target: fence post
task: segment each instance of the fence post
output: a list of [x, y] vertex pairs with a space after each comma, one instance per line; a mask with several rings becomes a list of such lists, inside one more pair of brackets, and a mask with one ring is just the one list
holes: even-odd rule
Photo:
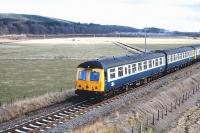
[[190, 98], [191, 94], [190, 90], [188, 93], [188, 100]]
[[132, 133], [134, 133], [134, 127], [132, 125]]
[[152, 124], [154, 125], [155, 123], [154, 116], [154, 112], [153, 115], [153, 120]]
[[138, 132], [142, 133], [143, 129], [143, 126], [141, 121], [140, 126], [140, 131]]
[[183, 104], [184, 101], [184, 95], [183, 93], [182, 102]]
[[160, 113], [158, 109], [158, 115], [157, 119], [159, 122]]
[[176, 109], [177, 103], [177, 99], [176, 97], [175, 105], [175, 109]]
[[171, 108], [169, 112], [172, 112], [172, 101], [171, 104]]
[[163, 118], [163, 108], [162, 110], [162, 120]]
[[167, 116], [168, 109], [167, 108], [167, 104], [166, 107], [166, 114], [165, 115]]
[[185, 100], [187, 100], [187, 91], [186, 93]]

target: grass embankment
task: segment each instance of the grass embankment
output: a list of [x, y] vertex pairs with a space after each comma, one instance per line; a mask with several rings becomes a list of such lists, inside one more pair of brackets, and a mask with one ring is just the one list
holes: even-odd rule
[[[79, 133], [77, 132], [93, 133], [97, 132], [99, 133], [108, 132], [106, 133], [113, 132], [139, 132], [140, 130], [141, 123], [143, 123], [143, 132], [154, 132], [155, 128], [157, 128], [156, 131], [165, 131], [159, 128], [166, 128], [179, 117], [179, 115], [185, 111], [191, 106], [193, 106], [191, 101], [195, 102], [192, 98], [192, 92], [200, 83], [200, 77], [199, 73], [192, 75], [189, 77], [183, 79], [181, 78], [174, 81], [169, 81], [169, 85], [168, 83], [161, 87], [153, 94], [148, 94], [148, 97], [141, 98], [139, 102], [133, 101], [129, 101], [130, 104], [122, 105], [120, 109], [111, 115], [101, 119], [94, 123], [81, 128], [72, 132]], [[186, 132], [184, 131], [198, 132], [197, 128], [199, 125], [199, 105], [192, 109], [183, 116], [179, 121], [176, 128], [172, 129], [172, 133], [179, 132]], [[177, 105], [177, 111], [173, 109], [174, 114], [169, 112], [170, 108], [170, 104], [173, 103], [173, 108], [176, 98], [182, 98], [183, 94], [187, 94], [186, 93], [190, 92], [191, 97], [190, 98], [186, 108], [184, 108], [184, 104], [179, 107]], [[168, 109], [168, 116], [164, 116], [164, 120], [159, 123], [157, 120], [157, 115], [155, 115], [155, 122], [156, 120], [155, 126], [151, 127], [152, 126], [146, 126], [147, 118], [149, 118], [149, 123], [151, 123], [152, 113], [157, 114], [158, 110], [164, 110], [167, 105]], [[198, 93], [200, 92], [195, 92]], [[161, 115], [160, 118], [161, 120]]]
[[29, 112], [46, 107], [54, 104], [57, 103], [64, 101], [75, 93], [74, 92], [73, 90], [69, 90], [67, 91], [59, 92], [49, 93], [38, 97], [28, 98], [25, 99], [20, 101], [16, 101], [12, 104], [5, 105], [1, 108], [0, 109], [0, 123], [4, 122], [9, 120], [23, 115]]

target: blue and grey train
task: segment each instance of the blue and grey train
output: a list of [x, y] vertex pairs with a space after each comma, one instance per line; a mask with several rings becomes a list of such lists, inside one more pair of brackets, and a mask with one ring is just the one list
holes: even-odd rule
[[162, 75], [186, 66], [198, 61], [200, 61], [200, 45], [192, 45], [194, 46], [189, 46], [153, 51], [145, 53], [128, 55], [124, 56], [107, 58], [88, 61], [84, 62], [79, 65], [77, 69], [76, 90], [76, 94], [83, 96], [92, 96], [103, 97], [111, 93], [113, 93], [126, 90], [130, 88], [130, 86], [135, 86], [138, 84], [143, 84], [144, 82], [148, 82], [155, 78], [157, 78]]

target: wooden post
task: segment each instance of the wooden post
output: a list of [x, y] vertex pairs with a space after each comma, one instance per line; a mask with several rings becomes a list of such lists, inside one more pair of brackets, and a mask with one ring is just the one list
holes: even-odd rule
[[166, 107], [166, 114], [165, 115], [167, 116], [168, 109], [167, 108], [167, 104]]
[[139, 133], [142, 133], [143, 128], [142, 121], [140, 124], [140, 129]]
[[159, 122], [159, 116], [160, 114], [158, 109], [158, 114], [157, 119]]
[[171, 104], [171, 108], [170, 112], [172, 112], [172, 102]]
[[183, 93], [182, 102], [183, 104], [184, 101], [184, 95]]
[[155, 125], [154, 114], [153, 112], [153, 120], [152, 124]]
[[178, 103], [179, 107], [181, 103], [181, 98], [179, 98], [179, 105]]
[[162, 110], [162, 120], [163, 118], [163, 108]]
[[187, 93], [186, 91], [185, 100], [187, 100]]
[[176, 109], [177, 103], [177, 99], [176, 97], [175, 105], [175, 109]]

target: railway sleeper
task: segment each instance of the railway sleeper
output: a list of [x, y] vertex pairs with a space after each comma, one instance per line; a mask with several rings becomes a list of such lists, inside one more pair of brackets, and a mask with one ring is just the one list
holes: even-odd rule
[[32, 131], [34, 129], [24, 126], [22, 128], [29, 131]]
[[27, 133], [29, 131], [24, 130], [26, 131], [24, 131], [20, 129], [16, 129], [15, 132], [20, 133]]

